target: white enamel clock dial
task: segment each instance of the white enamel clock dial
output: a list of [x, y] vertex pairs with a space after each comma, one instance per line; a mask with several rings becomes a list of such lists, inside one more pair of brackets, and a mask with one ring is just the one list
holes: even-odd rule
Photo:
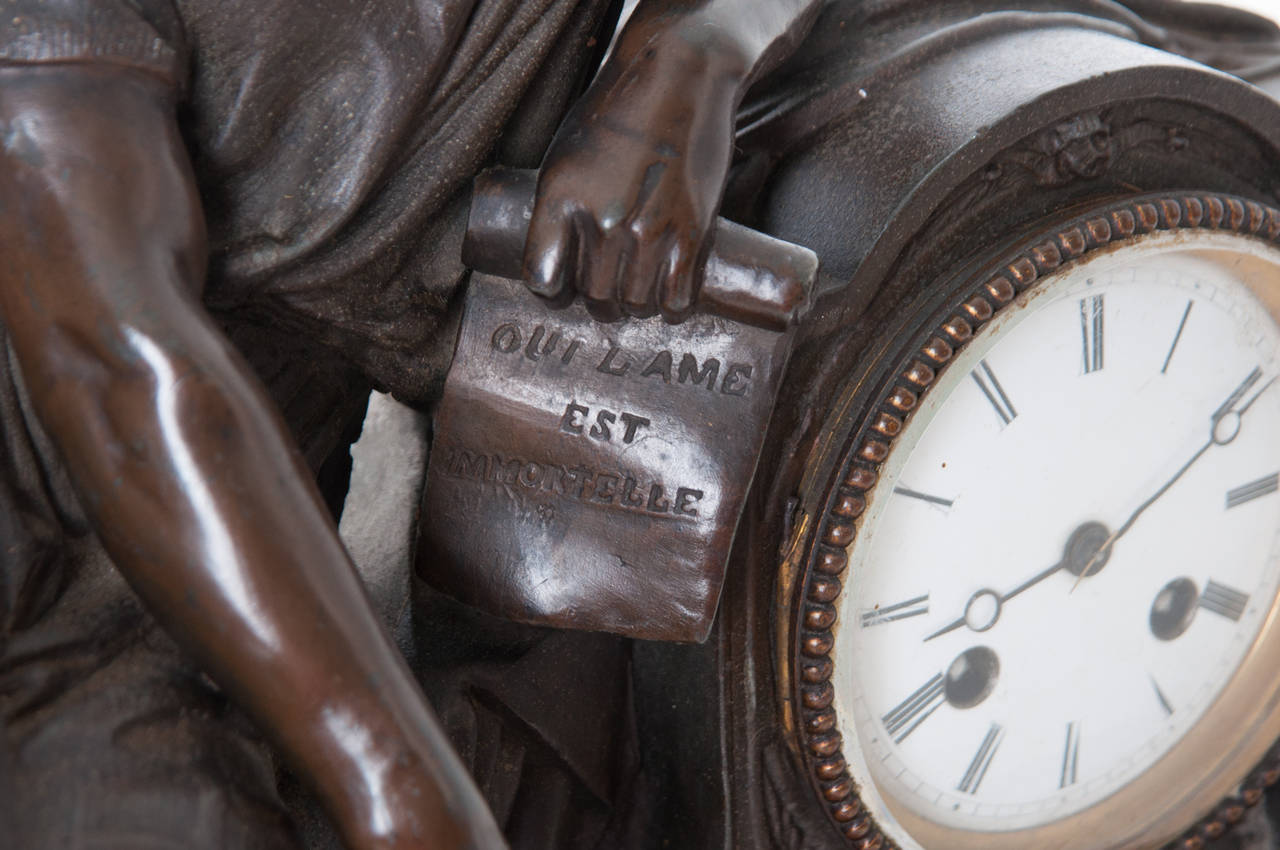
[[[1090, 830], [1113, 836], [1112, 844], [1146, 846], [1159, 831], [1186, 827], [1169, 819], [1170, 799], [1207, 809], [1253, 764], [1223, 766], [1236, 741], [1255, 738], [1253, 706], [1275, 694], [1274, 673], [1257, 668], [1271, 635], [1280, 568], [1280, 336], [1275, 315], [1280, 278], [1280, 253], [1253, 239], [1195, 232], [1149, 236], [1051, 274], [985, 326], [947, 365], [893, 446], [857, 530], [833, 653], [836, 708], [865, 798], [903, 847], [992, 847], [983, 834], [1017, 834], [1012, 846], [1101, 846]], [[1205, 813], [1181, 807], [1184, 822]]]

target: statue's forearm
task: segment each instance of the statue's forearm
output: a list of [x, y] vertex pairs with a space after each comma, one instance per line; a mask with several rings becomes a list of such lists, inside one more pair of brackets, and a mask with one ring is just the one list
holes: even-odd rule
[[2, 73], [0, 113], [9, 129], [0, 167], [0, 306], [37, 412], [62, 453], [100, 536], [119, 567], [164, 625], [262, 725], [325, 797], [354, 847], [497, 847], [497, 831], [370, 607], [327, 514], [261, 388], [202, 311], [196, 295], [203, 270], [203, 232], [194, 190], [161, 88], [128, 72], [54, 69]]

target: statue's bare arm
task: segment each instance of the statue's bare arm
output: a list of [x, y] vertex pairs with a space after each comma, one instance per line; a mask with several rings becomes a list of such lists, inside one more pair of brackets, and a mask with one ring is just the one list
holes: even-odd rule
[[0, 69], [0, 306], [34, 407], [70, 469], [83, 502], [114, 561], [159, 620], [258, 722], [325, 800], [351, 848], [495, 848], [503, 843], [485, 805], [443, 736], [406, 667], [378, 623], [324, 507], [263, 390], [199, 305], [205, 265], [205, 238], [199, 202], [165, 88], [145, 74], [113, 67], [61, 66]]
[[535, 292], [556, 299], [577, 291], [600, 319], [660, 313], [678, 322], [691, 312], [731, 159], [735, 111], [749, 83], [796, 48], [822, 5], [814, 0], [642, 0], [619, 35], [611, 55], [589, 89], [567, 117], [544, 160], [525, 255], [526, 280]]

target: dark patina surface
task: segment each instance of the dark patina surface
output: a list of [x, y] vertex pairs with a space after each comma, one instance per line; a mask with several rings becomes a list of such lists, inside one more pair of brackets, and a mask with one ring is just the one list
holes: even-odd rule
[[[0, 411], [0, 824], [19, 846], [280, 847], [339, 840], [354, 848], [499, 846], [542, 847], [874, 847], [876, 833], [820, 729], [824, 617], [841, 586], [839, 565], [811, 558], [844, 523], [827, 519], [844, 494], [838, 468], [863, 429], [876, 358], [902, 303], [948, 271], [1064, 207], [1193, 185], [1274, 204], [1279, 121], [1273, 101], [1173, 54], [1266, 78], [1278, 39], [1255, 19], [1161, 3], [831, 3], [809, 31], [817, 4], [642, 3], [599, 76], [569, 110], [611, 34], [608, 3], [115, 0], [58, 4], [10, 0], [0, 21], [0, 311], [4, 314]], [[535, 291], [560, 302], [580, 293], [587, 305], [559, 315], [531, 305], [461, 345], [460, 372], [510, 360], [481, 377], [544, 388], [526, 430], [517, 404], [491, 414], [510, 443], [494, 488], [520, 496], [542, 451], [577, 440], [594, 474], [561, 485], [555, 500], [632, 523], [619, 560], [666, 545], [666, 529], [730, 489], [744, 507], [717, 511], [706, 535], [732, 551], [720, 613], [704, 645], [682, 646], [566, 632], [485, 616], [416, 582], [401, 655], [371, 607], [324, 507], [342, 501], [341, 456], [371, 385], [427, 408], [440, 394], [469, 274], [459, 258], [471, 175], [489, 162], [544, 169], [524, 265]], [[797, 332], [788, 373], [777, 334], [700, 317], [674, 331], [650, 316], [689, 317], [723, 193], [723, 215], [817, 250], [835, 281]], [[704, 410], [715, 425], [683, 446], [706, 446], [713, 432], [740, 443], [711, 466], [695, 451], [643, 473], [617, 461], [655, 423], [681, 435]], [[576, 603], [644, 632], [639, 586], [605, 574]], [[575, 332], [592, 345], [591, 378], [620, 388], [588, 399], [559, 368]], [[492, 424], [444, 411], [437, 424], [442, 468]], [[476, 545], [496, 546], [462, 490], [430, 492]], [[701, 629], [716, 605], [705, 573], [690, 584]], [[599, 538], [610, 526], [587, 519], [575, 532]], [[536, 545], [501, 556], [535, 566]], [[706, 408], [665, 400], [688, 388]], [[452, 589], [464, 598], [477, 580], [463, 572]], [[276, 756], [290, 768], [280, 800]], [[640, 316], [623, 327], [591, 321]]]

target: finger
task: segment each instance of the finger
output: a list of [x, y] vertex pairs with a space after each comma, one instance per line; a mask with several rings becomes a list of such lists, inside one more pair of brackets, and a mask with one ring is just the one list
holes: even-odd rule
[[559, 210], [535, 211], [526, 240], [523, 262], [524, 279], [528, 288], [537, 294], [546, 298], [560, 300], [572, 293], [572, 285], [569, 279], [569, 268], [576, 259], [578, 252], [576, 233], [570, 217]]
[[617, 321], [623, 314], [620, 304], [621, 279], [633, 249], [633, 243], [628, 234], [613, 226], [607, 233], [602, 233], [595, 221], [584, 216], [577, 224], [586, 236], [582, 240], [583, 249], [580, 256], [580, 277], [577, 284], [591, 315], [598, 321]]
[[699, 254], [703, 254], [692, 240], [677, 238], [673, 240], [657, 284], [658, 307], [667, 322], [677, 323], [684, 321], [693, 311], [701, 281], [703, 261]]
[[668, 227], [655, 236], [638, 233], [633, 225], [636, 248], [633, 258], [622, 279], [621, 298], [623, 307], [629, 314], [639, 316], [650, 316], [657, 313], [659, 300], [658, 291], [665, 274], [666, 265], [673, 243], [673, 231]]

